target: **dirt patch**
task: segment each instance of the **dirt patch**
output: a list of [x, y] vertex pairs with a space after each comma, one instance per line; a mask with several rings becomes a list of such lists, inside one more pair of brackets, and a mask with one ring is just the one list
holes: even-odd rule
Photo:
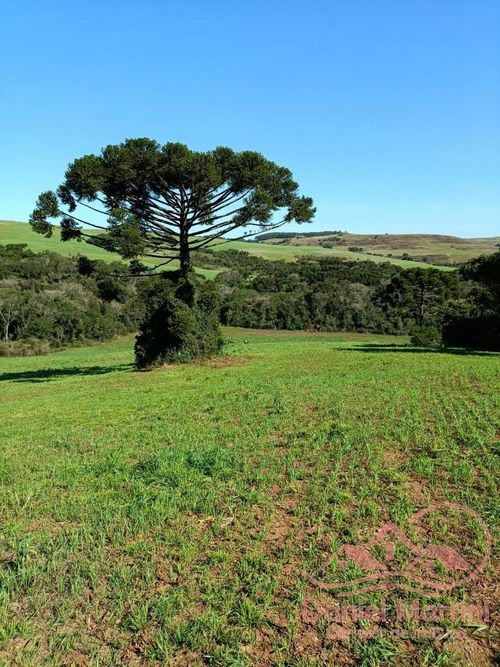
[[316, 402], [307, 401], [302, 407], [302, 413], [304, 416], [309, 417], [314, 416], [319, 411], [319, 407]]
[[272, 443], [275, 449], [279, 449], [286, 448], [288, 444], [288, 435], [279, 433], [275, 433], [268, 436], [267, 439], [270, 443]]
[[431, 497], [428, 489], [418, 480], [413, 478], [401, 484], [401, 488], [404, 493], [409, 496], [414, 504], [419, 507], [424, 507], [428, 505]]
[[444, 643], [443, 647], [458, 664], [473, 665], [476, 667], [490, 667], [496, 664], [494, 651], [485, 638], [475, 638], [470, 636], [463, 628], [452, 632], [451, 638]]
[[334, 623], [331, 623], [326, 630], [323, 638], [316, 628], [304, 622], [300, 615], [297, 620], [297, 624], [293, 639], [293, 650], [295, 657], [307, 660], [313, 656], [322, 661], [318, 664], [333, 665], [337, 665], [341, 667], [355, 664], [350, 650], [348, 646], [340, 637], [341, 630], [345, 632], [345, 628]]
[[206, 360], [200, 361], [198, 365], [202, 366], [202, 367], [211, 369], [233, 367], [237, 367], [245, 365], [257, 357], [246, 355], [248, 356], [226, 356], [216, 357]]
[[273, 515], [268, 525], [267, 534], [264, 540], [264, 547], [266, 552], [274, 554], [280, 551], [296, 526], [296, 518], [294, 511], [298, 505], [299, 497], [294, 495], [286, 497], [277, 503], [277, 510]]
[[382, 465], [389, 467], [395, 467], [400, 468], [407, 460], [407, 455], [395, 448], [392, 447], [384, 450], [382, 457]]
[[471, 375], [472, 376], [468, 376], [469, 383], [467, 384], [468, 388], [472, 388], [475, 392], [482, 395], [484, 392], [479, 379], [477, 376]]
[[201, 664], [198, 655], [192, 652], [184, 650], [176, 653], [176, 655], [172, 657], [168, 663], [169, 667], [195, 667]]
[[[227, 355], [225, 356], [215, 357], [207, 359], [202, 359], [196, 360], [190, 364], [167, 363], [154, 368], [141, 369], [136, 373], [147, 375], [147, 374], [184, 368], [188, 370], [198, 367], [211, 369], [244, 366], [252, 360], [259, 358], [258, 355], [251, 356], [247, 355], [243, 355], [233, 356]], [[188, 377], [188, 379], [192, 379], [192, 377]], [[119, 386], [123, 385], [115, 385]]]

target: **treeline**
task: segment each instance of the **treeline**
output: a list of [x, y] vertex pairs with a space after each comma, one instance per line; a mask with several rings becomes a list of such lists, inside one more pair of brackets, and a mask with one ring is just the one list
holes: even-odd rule
[[269, 261], [237, 251], [218, 252], [231, 267], [218, 275], [212, 283], [204, 285], [204, 289], [212, 292], [223, 324], [243, 327], [283, 329], [299, 329], [323, 331], [350, 331], [397, 334], [407, 334], [415, 324], [420, 324], [416, 299], [410, 304], [408, 284], [416, 283], [428, 274], [439, 287], [425, 286], [424, 311], [425, 319], [436, 316], [436, 304], [439, 292], [449, 290], [448, 283], [457, 288], [458, 280], [454, 275], [438, 271], [405, 271], [391, 263], [376, 263], [368, 261], [347, 261], [335, 258], [300, 259], [296, 262]]
[[255, 236], [254, 239], [258, 241], [263, 241], [273, 239], [290, 239], [298, 237], [302, 237], [306, 238], [311, 237], [317, 237], [335, 235], [340, 235], [344, 232], [337, 230], [333, 231], [309, 232], [272, 232], [260, 234]]
[[280, 329], [301, 329], [321, 331], [351, 331], [394, 334], [411, 334], [414, 344], [425, 345], [445, 344], [486, 349], [499, 349], [500, 309], [500, 253], [469, 262], [458, 271], [446, 272], [429, 268], [404, 269], [388, 262], [384, 263], [346, 261], [335, 258], [301, 259], [294, 263], [273, 262], [232, 250], [218, 253], [216, 261], [228, 267], [214, 281], [203, 284], [204, 297], [217, 312], [223, 324], [235, 326]]
[[[349, 331], [411, 335], [414, 344], [428, 346], [444, 344], [482, 349], [500, 349], [500, 253], [472, 261], [453, 272], [419, 268], [403, 269], [389, 262], [347, 261], [336, 258], [302, 258], [296, 262], [270, 261], [236, 250], [215, 252], [206, 250], [195, 255], [197, 266], [220, 269], [219, 275], [212, 281], [196, 276], [196, 303], [202, 311], [215, 315], [223, 324], [241, 327], [322, 331]], [[50, 349], [93, 340], [104, 340], [120, 334], [137, 331], [152, 306], [148, 303], [162, 277], [135, 275], [143, 272], [137, 264], [131, 269], [121, 262], [91, 261], [85, 257], [67, 258], [52, 252], [33, 253], [24, 245], [0, 246], [0, 355], [40, 353]]]
[[25, 244], [0, 246], [0, 355], [41, 353], [53, 348], [94, 340], [104, 340], [123, 333], [135, 331], [143, 317], [144, 309], [137, 287], [137, 281], [129, 279], [129, 268], [121, 262], [92, 261], [84, 257], [68, 258], [52, 252], [33, 253]]

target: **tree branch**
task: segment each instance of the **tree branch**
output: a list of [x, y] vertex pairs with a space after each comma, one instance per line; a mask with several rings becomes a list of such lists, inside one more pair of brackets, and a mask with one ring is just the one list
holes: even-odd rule
[[[241, 226], [239, 225], [234, 225], [233, 228], [222, 233], [217, 235], [213, 235], [209, 240], [198, 245], [192, 245], [191, 248], [195, 250], [208, 244], [212, 240], [221, 237], [223, 233], [228, 233]], [[235, 241], [238, 241], [248, 237], [254, 235], [254, 232], [249, 232], [238, 237], [227, 239], [218, 243], [214, 243], [212, 247]], [[280, 227], [287, 224], [288, 220], [284, 219], [281, 221], [265, 227], [263, 231], [267, 232]], [[244, 226], [253, 226], [262, 227], [262, 225], [255, 223], [249, 223]]]

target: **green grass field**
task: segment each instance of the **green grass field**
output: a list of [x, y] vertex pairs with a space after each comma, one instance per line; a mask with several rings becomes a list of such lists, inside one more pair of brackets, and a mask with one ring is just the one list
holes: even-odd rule
[[[242, 250], [265, 259], [274, 260], [295, 261], [301, 257], [336, 257], [353, 261], [369, 260], [378, 263], [388, 261], [404, 268], [411, 268], [420, 267], [429, 268], [429, 264], [392, 258], [370, 255], [363, 253], [353, 253], [342, 247], [328, 249], [312, 245], [275, 245], [264, 243], [237, 241], [232, 241], [213, 246], [214, 250], [218, 251], [231, 249]], [[91, 259], [120, 260], [119, 256], [101, 249], [76, 240], [61, 243], [56, 229], [53, 237], [48, 239], [41, 235], [35, 233], [27, 223], [7, 221], [0, 221], [0, 244], [19, 243], [26, 243], [34, 251], [50, 250], [67, 256], [83, 254]], [[197, 271], [210, 278], [217, 274], [216, 270], [198, 268]], [[443, 270], [454, 270], [449, 267], [436, 266]]]
[[[434, 259], [434, 263], [462, 263], [484, 254], [491, 254], [498, 251], [500, 244], [500, 236], [485, 238], [464, 238], [451, 236], [430, 234], [358, 234], [342, 233], [343, 246], [334, 249], [338, 251], [353, 254], [346, 249], [350, 246], [362, 247], [366, 253], [377, 253], [383, 255], [391, 254], [396, 256], [400, 256], [405, 253], [415, 257], [427, 256]], [[287, 243], [291, 246], [302, 246], [319, 247], [321, 243], [327, 241], [327, 237], [322, 236], [299, 237], [288, 239]], [[270, 239], [267, 243], [274, 243]]]
[[[403, 526], [412, 512], [433, 502], [457, 501], [479, 512], [493, 531], [497, 518], [496, 464], [500, 355], [427, 352], [407, 347], [404, 339], [360, 334], [320, 334], [227, 330], [224, 357], [210, 361], [140, 373], [132, 371], [132, 336], [87, 348], [74, 348], [44, 357], [0, 359], [0, 665], [201, 665], [307, 667], [330, 665], [494, 665], [489, 631], [476, 625], [465, 631], [450, 627], [437, 641], [388, 638], [334, 642], [327, 628], [308, 626], [299, 613], [306, 590], [305, 572], [314, 573], [339, 544], [363, 539], [388, 518]], [[495, 577], [490, 565], [477, 589], [463, 587], [462, 599], [492, 601]], [[438, 526], [451, 540], [451, 526]]]
[[[213, 248], [217, 250], [233, 248], [239, 250], [244, 250], [250, 254], [262, 257], [269, 260], [283, 260], [289, 262], [295, 261], [302, 257], [335, 257], [341, 259], [352, 261], [372, 261], [376, 263], [389, 262], [405, 268], [414, 268], [418, 267], [427, 268], [431, 267], [428, 263], [410, 261], [361, 253], [354, 253], [343, 247], [335, 247], [330, 249], [312, 245], [276, 245], [268, 243], [233, 241]], [[445, 271], [455, 270], [451, 267], [438, 266], [433, 267]]]

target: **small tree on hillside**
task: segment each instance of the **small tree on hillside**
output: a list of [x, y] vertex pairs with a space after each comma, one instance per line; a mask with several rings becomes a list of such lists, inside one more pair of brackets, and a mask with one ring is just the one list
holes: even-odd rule
[[[178, 259], [180, 265], [176, 292], [162, 286], [150, 296], [155, 304], [162, 293], [169, 302], [149, 313], [136, 346], [136, 363], [141, 367], [176, 358], [186, 360], [195, 356], [214, 353], [221, 345], [214, 329], [206, 340], [207, 321], [197, 309], [193, 287], [189, 278], [192, 251], [227, 241], [230, 234], [242, 230], [241, 238], [253, 235], [256, 230], [271, 230], [293, 221], [300, 223], [309, 222], [315, 213], [312, 198], [298, 195], [298, 186], [290, 171], [251, 151], [235, 152], [223, 146], [207, 152], [196, 152], [179, 143], [168, 143], [163, 146], [147, 138], [127, 140], [119, 145], [109, 145], [98, 155], [85, 155], [70, 164], [58, 189], [41, 193], [29, 221], [35, 231], [50, 237], [56, 224], [60, 226], [62, 240], [79, 239], [118, 253], [125, 259], [154, 258], [160, 267]], [[179, 301], [194, 309], [189, 316]], [[91, 234], [91, 228], [101, 230], [101, 234]], [[169, 335], [175, 327], [175, 336]]]

